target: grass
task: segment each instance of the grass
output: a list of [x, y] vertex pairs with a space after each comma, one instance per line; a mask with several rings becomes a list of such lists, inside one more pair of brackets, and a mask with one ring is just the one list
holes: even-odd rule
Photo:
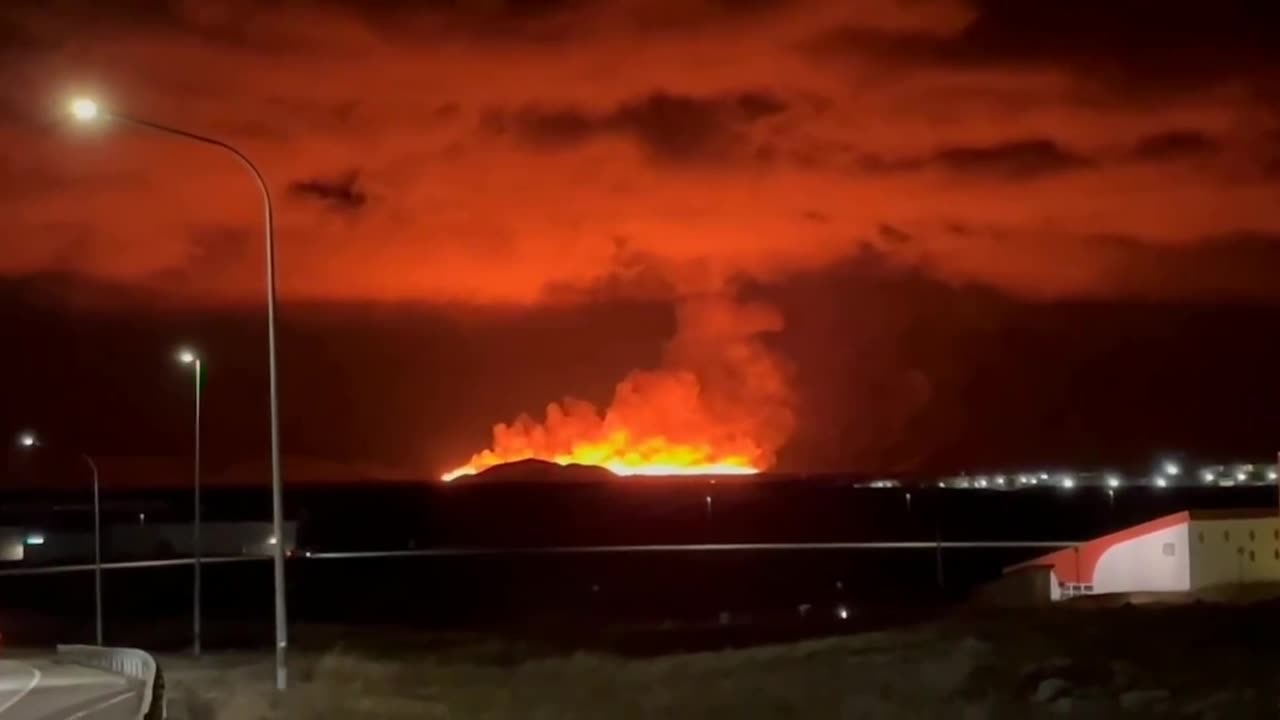
[[585, 653], [530, 657], [513, 662], [510, 653], [496, 651], [493, 643], [391, 656], [339, 649], [294, 659], [294, 687], [281, 699], [272, 690], [270, 660], [263, 656], [226, 656], [199, 664], [177, 658], [165, 662], [176, 696], [174, 719], [209, 720], [397, 720], [410, 718], [568, 720], [606, 718], [622, 720], [758, 720], [790, 718], [1012, 718], [1063, 717], [1029, 699], [1046, 672], [1071, 681], [1078, 712], [1065, 717], [1143, 717], [1118, 705], [1127, 689], [1168, 689], [1174, 703], [1189, 706], [1225, 692], [1229, 706], [1219, 717], [1251, 717], [1280, 687], [1274, 672], [1280, 635], [1270, 620], [1276, 609], [1194, 608], [1136, 608], [959, 614], [941, 622], [899, 630], [757, 648], [640, 659]]

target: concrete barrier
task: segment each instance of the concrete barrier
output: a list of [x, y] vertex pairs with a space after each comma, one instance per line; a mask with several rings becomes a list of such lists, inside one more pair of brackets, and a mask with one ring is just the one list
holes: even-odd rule
[[57, 661], [99, 669], [140, 681], [143, 686], [142, 698], [137, 711], [138, 720], [163, 720], [167, 715], [162, 675], [154, 658], [145, 651], [129, 648], [108, 648], [84, 645], [58, 645], [57, 650]]

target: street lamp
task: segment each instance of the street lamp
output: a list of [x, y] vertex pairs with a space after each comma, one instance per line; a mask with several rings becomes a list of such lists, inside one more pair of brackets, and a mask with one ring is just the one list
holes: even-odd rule
[[[82, 452], [78, 456], [88, 467], [91, 474], [93, 493], [94, 557], [95, 633], [97, 646], [103, 646], [102, 580], [101, 543], [99, 476], [97, 465], [89, 455]], [[31, 450], [43, 446], [35, 432], [26, 431], [17, 436], [17, 444], [22, 448]], [[30, 544], [43, 544], [44, 538], [40, 535], [39, 542]]]
[[[265, 263], [267, 306], [270, 427], [273, 531], [277, 537], [283, 537], [283, 501], [279, 430], [278, 379], [276, 355], [276, 304], [275, 251], [273, 209], [268, 185], [260, 170], [243, 152], [221, 140], [157, 123], [108, 111], [89, 98], [79, 98], [72, 101], [68, 109], [73, 118], [84, 123], [101, 119], [119, 121], [141, 128], [216, 147], [233, 155], [246, 167], [255, 180], [263, 199], [265, 234]], [[287, 623], [284, 566], [284, 542], [274, 546], [273, 559], [276, 653], [276, 687], [282, 691], [287, 688]]]
[[70, 111], [74, 118], [81, 121], [89, 121], [94, 119], [98, 116], [99, 108], [96, 102], [91, 99], [85, 98], [78, 98], [73, 100], [70, 106]]
[[193, 561], [193, 654], [198, 657], [201, 653], [201, 507], [201, 401], [202, 367], [201, 358], [190, 348], [181, 348], [176, 355], [181, 364], [192, 366], [194, 371], [194, 387], [193, 501], [192, 553]]

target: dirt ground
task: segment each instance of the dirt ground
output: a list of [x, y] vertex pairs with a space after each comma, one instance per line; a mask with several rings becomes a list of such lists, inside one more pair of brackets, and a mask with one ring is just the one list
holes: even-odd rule
[[473, 639], [444, 649], [403, 651], [345, 648], [295, 654], [291, 661], [294, 687], [283, 697], [272, 691], [271, 659], [265, 655], [227, 654], [198, 661], [185, 657], [162, 657], [170, 692], [170, 715], [178, 720], [353, 719], [449, 718], [470, 720], [619, 718], [626, 719], [905, 718], [1106, 718], [1181, 717], [1211, 719], [1276, 718], [1280, 709], [1280, 606], [1270, 604], [1247, 607], [1204, 605], [1164, 607], [1158, 605], [1006, 611], [959, 611], [941, 620], [892, 630], [773, 646], [638, 659], [581, 652], [549, 655], [523, 651], [496, 640]]

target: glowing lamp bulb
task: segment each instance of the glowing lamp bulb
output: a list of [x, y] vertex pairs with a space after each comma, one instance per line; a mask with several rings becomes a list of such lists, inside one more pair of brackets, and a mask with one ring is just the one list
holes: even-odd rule
[[100, 111], [97, 103], [91, 99], [87, 98], [79, 98], [72, 101], [69, 108], [72, 116], [79, 121], [90, 121], [94, 119], [98, 116]]
[[180, 349], [177, 354], [177, 359], [183, 364], [193, 364], [197, 359], [196, 353], [189, 349]]
[[34, 447], [37, 443], [37, 439], [33, 432], [23, 432], [18, 436], [17, 441], [18, 445], [25, 448]]

